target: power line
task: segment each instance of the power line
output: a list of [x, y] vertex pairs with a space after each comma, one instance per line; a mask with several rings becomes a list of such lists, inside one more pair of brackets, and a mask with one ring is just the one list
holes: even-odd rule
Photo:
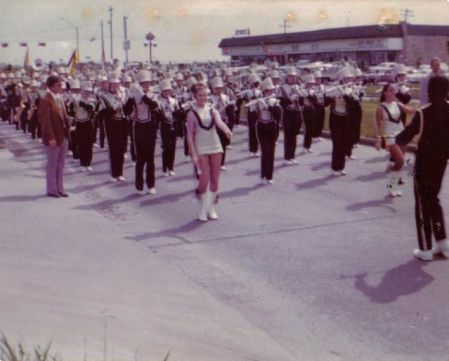
[[403, 16], [405, 24], [406, 23], [407, 23], [408, 16], [409, 17], [413, 17], [414, 15], [414, 11], [411, 10], [407, 8], [405, 9], [401, 9], [401, 16]]

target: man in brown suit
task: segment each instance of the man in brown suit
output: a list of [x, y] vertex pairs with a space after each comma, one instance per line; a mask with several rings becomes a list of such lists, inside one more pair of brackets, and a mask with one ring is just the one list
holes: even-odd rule
[[62, 79], [56, 76], [49, 76], [47, 80], [47, 85], [48, 91], [40, 103], [38, 113], [38, 117], [42, 131], [42, 141], [46, 148], [47, 152], [46, 182], [47, 196], [58, 198], [68, 196], [64, 189], [63, 182], [63, 172], [67, 150], [69, 125], [69, 121], [64, 102], [60, 95], [62, 91]]

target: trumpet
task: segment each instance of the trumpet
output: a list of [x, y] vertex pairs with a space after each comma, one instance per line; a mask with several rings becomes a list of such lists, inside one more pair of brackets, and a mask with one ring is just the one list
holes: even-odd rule
[[262, 103], [268, 107], [273, 106], [279, 105], [279, 100], [274, 94], [272, 95], [255, 99], [250, 101], [246, 104], [245, 103], [245, 107], [250, 107], [255, 105], [261, 102]]

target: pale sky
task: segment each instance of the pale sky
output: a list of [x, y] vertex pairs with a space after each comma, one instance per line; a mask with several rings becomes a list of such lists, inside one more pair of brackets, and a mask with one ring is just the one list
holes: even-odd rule
[[[283, 32], [281, 25], [284, 18], [289, 17], [289, 32], [370, 24], [376, 24], [386, 19], [396, 20], [401, 18], [400, 10], [407, 8], [415, 12], [408, 22], [418, 24], [436, 24], [449, 25], [449, 1], [445, 0], [277, 0], [154, 0], [148, 1], [132, 0], [0, 0], [1, 17], [0, 26], [0, 42], [9, 42], [9, 47], [0, 49], [0, 62], [23, 63], [25, 48], [19, 46], [19, 42], [29, 42], [31, 60], [39, 57], [45, 60], [67, 61], [76, 45], [75, 30], [59, 17], [64, 17], [80, 27], [80, 54], [82, 59], [89, 55], [94, 61], [100, 61], [100, 19], [104, 20], [106, 60], [110, 59], [110, 37], [108, 21], [109, 17], [108, 7], [113, 6], [114, 57], [124, 60], [123, 41], [123, 16], [128, 16], [128, 37], [131, 41], [130, 61], [144, 61], [148, 59], [148, 48], [143, 46], [145, 34], [150, 31], [156, 36], [153, 60], [168, 61], [220, 60], [228, 58], [222, 56], [218, 44], [222, 38], [234, 36], [235, 30], [249, 28], [252, 35], [270, 34]], [[45, 48], [36, 46], [40, 41], [48, 43]]]

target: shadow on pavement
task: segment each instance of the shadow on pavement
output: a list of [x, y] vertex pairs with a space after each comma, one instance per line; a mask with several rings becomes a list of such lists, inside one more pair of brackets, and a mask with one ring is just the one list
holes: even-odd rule
[[87, 185], [78, 186], [67, 190], [70, 193], [75, 193], [75, 194], [89, 191], [96, 188], [105, 186], [109, 184], [113, 184], [109, 181], [104, 181], [106, 182]]
[[148, 232], [132, 236], [125, 237], [125, 239], [131, 240], [137, 242], [139, 242], [155, 238], [164, 237], [168, 237], [172, 238], [177, 239], [185, 243], [191, 243], [178, 234], [181, 234], [192, 231], [200, 227], [203, 223], [197, 220], [192, 220], [187, 223], [177, 227], [159, 231], [155, 232]]
[[35, 196], [27, 195], [14, 195], [10, 196], [0, 197], [0, 202], [16, 202], [35, 201], [43, 198], [47, 198], [48, 197], [44, 194], [40, 194], [42, 195], [33, 195]]
[[163, 196], [158, 197], [156, 196], [140, 196], [143, 197], [151, 197], [146, 200], [140, 203], [140, 207], [151, 206], [156, 204], [160, 204], [178, 201], [179, 199], [187, 196], [190, 195], [194, 198], [194, 192], [192, 189], [188, 189], [188, 190], [180, 193], [170, 194]]
[[404, 264], [398, 266], [387, 271], [380, 282], [377, 286], [372, 286], [368, 285], [365, 279], [368, 274], [364, 273], [355, 276], [355, 280], [354, 284], [355, 288], [364, 294], [371, 302], [383, 304], [395, 302], [400, 297], [414, 294], [430, 284], [435, 278], [422, 270], [425, 263], [415, 259], [413, 259]]
[[106, 210], [111, 209], [114, 205], [133, 200], [141, 197], [141, 196], [135, 193], [133, 193], [118, 199], [111, 200], [113, 199], [107, 200], [106, 200], [96, 203], [74, 207], [73, 209], [82, 210], [97, 210], [102, 211]]
[[378, 172], [374, 172], [366, 175], [362, 175], [355, 178], [356, 181], [368, 182], [380, 179], [387, 179], [388, 174], [384, 171], [380, 171]]
[[322, 169], [326, 168], [330, 168], [330, 162], [323, 162], [316, 164], [311, 167], [310, 169], [313, 171], [321, 170]]
[[394, 201], [393, 203], [393, 198], [386, 195], [383, 199], [373, 200], [351, 204], [347, 206], [346, 205], [346, 210], [351, 211], [357, 211], [361, 210], [365, 208], [378, 207], [383, 207], [389, 210], [394, 213], [397, 213], [397, 210], [393, 207]]
[[302, 183], [296, 184], [296, 188], [299, 190], [311, 188], [314, 188], [327, 184], [329, 180], [335, 179], [338, 178], [332, 175], [329, 175], [324, 177], [316, 179], [315, 179]]
[[382, 156], [369, 159], [364, 162], [366, 164], [374, 164], [384, 162], [386, 163], [387, 159], [387, 158], [386, 154], [385, 156]]
[[257, 184], [250, 187], [244, 187], [233, 189], [234, 190], [219, 193], [220, 198], [231, 198], [245, 196], [249, 194], [250, 192], [262, 187], [262, 185]]

